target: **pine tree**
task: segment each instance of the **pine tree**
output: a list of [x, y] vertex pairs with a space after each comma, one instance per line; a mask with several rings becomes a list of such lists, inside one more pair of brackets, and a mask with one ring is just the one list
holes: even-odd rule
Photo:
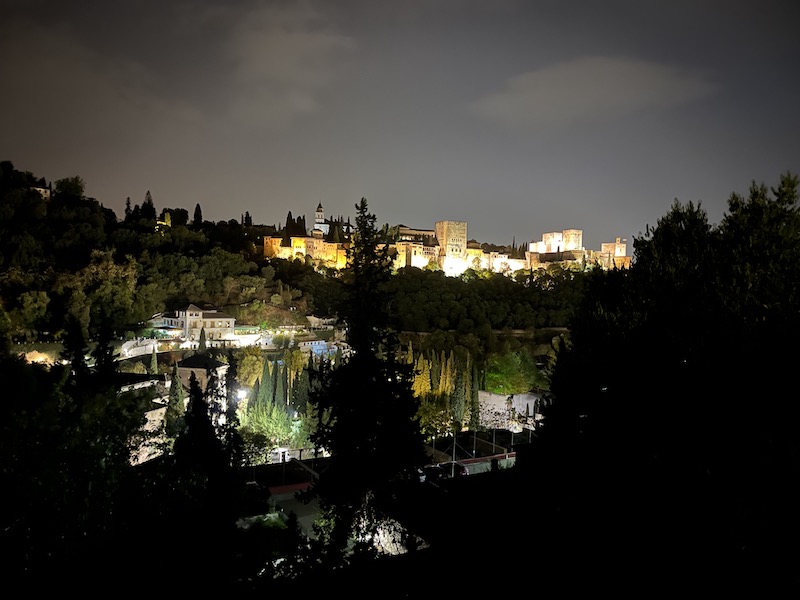
[[195, 207], [193, 216], [193, 220], [192, 224], [194, 228], [201, 228], [203, 223], [203, 219], [202, 210], [199, 203]]
[[[230, 454], [230, 447], [214, 426], [209, 408], [209, 400], [192, 372], [189, 389], [189, 400], [185, 416], [186, 428], [175, 440], [174, 447], [170, 502], [177, 503], [170, 518], [170, 528], [175, 534], [175, 543], [180, 544], [178, 553], [184, 564], [197, 566], [213, 554], [223, 570], [231, 566], [224, 564], [229, 555], [218, 550], [231, 543], [235, 530], [237, 502], [242, 483], [236, 464], [236, 458]], [[212, 397], [219, 386], [208, 384]]]
[[[374, 215], [369, 213], [365, 198], [357, 206], [356, 230], [348, 254], [348, 267], [343, 274], [347, 297], [345, 319], [348, 325], [348, 341], [354, 354], [330, 373], [321, 390], [312, 395], [322, 417], [312, 439], [315, 445], [331, 452], [331, 465], [312, 486], [310, 493], [319, 497], [321, 508], [329, 526], [320, 532], [331, 559], [341, 558], [351, 539], [370, 539], [380, 524], [375, 508], [385, 495], [391, 496], [393, 484], [404, 472], [427, 461], [417, 415], [419, 404], [411, 388], [412, 366], [399, 360], [399, 345], [390, 307], [391, 299], [387, 293], [392, 264], [388, 254], [388, 245], [380, 243]], [[357, 543], [355, 553], [375, 551], [371, 546]]]
[[157, 212], [149, 189], [146, 194], [140, 210], [140, 215], [142, 219], [146, 219], [151, 221], [155, 221], [157, 216]]
[[291, 435], [292, 428], [291, 423], [291, 419], [289, 415], [285, 404], [275, 401], [269, 406], [268, 417], [268, 438], [276, 445], [285, 445], [288, 441]]

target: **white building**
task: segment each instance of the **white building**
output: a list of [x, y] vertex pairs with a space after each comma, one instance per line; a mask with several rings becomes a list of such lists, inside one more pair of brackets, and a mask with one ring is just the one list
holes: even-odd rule
[[176, 311], [171, 314], [165, 314], [162, 318], [162, 327], [174, 329], [182, 331], [182, 337], [194, 347], [199, 343], [201, 331], [205, 330], [207, 346], [232, 346], [236, 337], [234, 332], [235, 318], [225, 313], [220, 312], [215, 309], [203, 309], [191, 303], [184, 309]]

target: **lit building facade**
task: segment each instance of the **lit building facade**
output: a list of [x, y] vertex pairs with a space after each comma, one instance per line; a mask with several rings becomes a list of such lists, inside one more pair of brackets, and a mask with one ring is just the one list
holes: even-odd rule
[[[468, 223], [464, 221], [442, 220], [435, 223], [434, 229], [419, 229], [399, 225], [394, 228], [395, 240], [390, 246], [395, 270], [406, 267], [425, 268], [432, 265], [443, 270], [447, 276], [458, 276], [468, 269], [487, 270], [498, 273], [512, 274], [518, 271], [545, 268], [554, 264], [565, 266], [598, 266], [602, 268], [630, 267], [632, 257], [626, 256], [626, 241], [618, 237], [614, 243], [604, 243], [600, 251], [587, 251], [583, 246], [581, 228], [544, 233], [541, 240], [529, 242], [525, 256], [512, 258], [507, 252], [488, 251], [468, 239]], [[321, 202], [315, 210], [315, 225], [310, 235], [291, 237], [287, 246], [283, 237], [278, 235], [264, 238], [264, 257], [271, 258], [292, 259], [310, 257], [320, 265], [340, 269], [347, 267], [347, 250], [352, 229], [348, 222], [326, 220]], [[331, 241], [333, 228], [338, 228], [341, 233], [336, 241]]]
[[205, 329], [206, 341], [208, 346], [228, 346], [234, 338], [235, 317], [212, 309], [203, 309], [191, 303], [186, 308], [170, 314], [165, 314], [162, 318], [162, 326], [174, 330], [182, 332], [181, 336], [195, 348], [199, 342], [202, 329]]

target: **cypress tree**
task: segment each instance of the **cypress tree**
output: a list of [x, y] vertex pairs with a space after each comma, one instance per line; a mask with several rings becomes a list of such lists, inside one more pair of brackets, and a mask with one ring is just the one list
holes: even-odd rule
[[260, 394], [260, 381], [261, 380], [257, 379], [254, 384], [248, 397], [246, 411], [248, 414], [256, 408]]
[[413, 390], [415, 395], [419, 398], [423, 398], [430, 394], [431, 390], [431, 378], [430, 361], [426, 359], [423, 355], [419, 355], [415, 367], [415, 371], [413, 383]]
[[273, 370], [269, 360], [265, 360], [263, 365], [262, 374], [259, 381], [259, 384], [257, 400], [257, 406], [261, 409], [265, 408], [274, 400], [274, 382], [272, 372]]
[[237, 418], [239, 400], [238, 393], [239, 389], [238, 378], [238, 362], [234, 359], [233, 352], [228, 350], [228, 369], [226, 373], [226, 379], [225, 383], [227, 398], [226, 423], [231, 426], [236, 424]]
[[441, 373], [441, 364], [435, 351], [429, 351], [430, 376], [431, 378], [431, 390], [438, 392], [440, 387]]
[[280, 366], [276, 364], [275, 370], [276, 374], [275, 383], [275, 396], [274, 401], [276, 405], [285, 406], [287, 403], [286, 380], [287, 378], [286, 365]]
[[157, 212], [149, 189], [146, 193], [145, 198], [141, 206], [140, 215], [142, 219], [146, 219], [150, 221], [155, 221], [157, 216]]
[[149, 375], [158, 375], [158, 366], [157, 355], [155, 346], [154, 346], [151, 354], [151, 358], [149, 368]]
[[304, 415], [307, 413], [310, 388], [310, 376], [309, 371], [312, 367], [310, 365], [302, 369], [302, 370], [296, 379], [292, 389], [292, 404], [299, 415]]
[[203, 352], [207, 350], [207, 345], [205, 327], [201, 328], [198, 346], [198, 352]]
[[463, 424], [466, 404], [466, 391], [463, 370], [457, 369], [455, 375], [452, 391], [450, 395], [450, 400], [453, 423], [453, 427], [456, 432], [460, 429]]
[[61, 358], [68, 363], [66, 378], [69, 383], [74, 387], [82, 387], [88, 378], [89, 374], [89, 369], [86, 362], [86, 356], [88, 352], [88, 348], [83, 328], [80, 322], [73, 314], [67, 316], [65, 324], [65, 333], [62, 345]]
[[477, 431], [480, 426], [480, 412], [479, 393], [480, 387], [479, 372], [476, 361], [471, 360], [470, 375], [471, 379], [470, 392], [468, 396], [469, 407], [470, 427], [473, 431]]
[[175, 364], [172, 369], [167, 407], [164, 415], [165, 431], [166, 435], [171, 438], [177, 437], [185, 428], [184, 416], [185, 410], [185, 397], [183, 384], [178, 374], [177, 364]]
[[280, 380], [281, 366], [279, 363], [279, 359], [276, 356], [273, 360], [270, 370], [271, 389], [272, 391], [269, 401], [273, 402], [277, 402], [278, 381]]

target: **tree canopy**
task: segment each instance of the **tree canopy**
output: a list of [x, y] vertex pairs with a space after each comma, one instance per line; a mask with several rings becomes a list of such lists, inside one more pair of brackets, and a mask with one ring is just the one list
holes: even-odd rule
[[365, 198], [356, 205], [356, 230], [350, 252], [348, 269], [344, 275], [346, 304], [341, 307], [347, 323], [347, 339], [354, 353], [336, 368], [326, 372], [327, 378], [309, 396], [322, 418], [311, 438], [317, 446], [329, 450], [331, 464], [312, 487], [312, 494], [320, 498], [320, 504], [330, 526], [322, 533], [331, 557], [341, 559], [350, 541], [356, 540], [356, 552], [375, 552], [371, 541], [381, 521], [379, 508], [382, 495], [405, 470], [424, 464], [426, 459], [417, 417], [418, 403], [411, 389], [411, 367], [398, 358], [399, 346], [391, 312], [391, 299], [385, 292], [392, 273], [387, 248], [380, 244], [374, 215], [369, 212]]
[[[788, 395], [794, 353], [785, 351], [800, 327], [796, 301], [800, 269], [798, 177], [786, 173], [775, 188], [753, 183], [747, 196], [732, 193], [722, 222], [712, 226], [700, 205], [676, 203], [643, 237], [636, 239], [633, 266], [627, 271], [596, 272], [588, 278], [585, 299], [570, 326], [570, 339], [558, 354], [551, 388], [556, 399], [547, 412], [541, 439], [553, 463], [549, 486], [579, 481], [577, 496], [596, 485], [610, 491], [605, 500], [581, 503], [576, 509], [604, 535], [634, 535], [636, 516], [663, 514], [657, 533], [663, 553], [680, 553], [691, 563], [710, 555], [743, 558], [781, 566], [797, 554], [787, 551], [800, 531], [796, 507], [800, 496], [785, 484], [800, 475], [800, 440], [796, 429], [800, 408]], [[622, 499], [633, 494], [640, 499], [634, 511]], [[617, 531], [606, 531], [601, 523], [616, 523]]]

